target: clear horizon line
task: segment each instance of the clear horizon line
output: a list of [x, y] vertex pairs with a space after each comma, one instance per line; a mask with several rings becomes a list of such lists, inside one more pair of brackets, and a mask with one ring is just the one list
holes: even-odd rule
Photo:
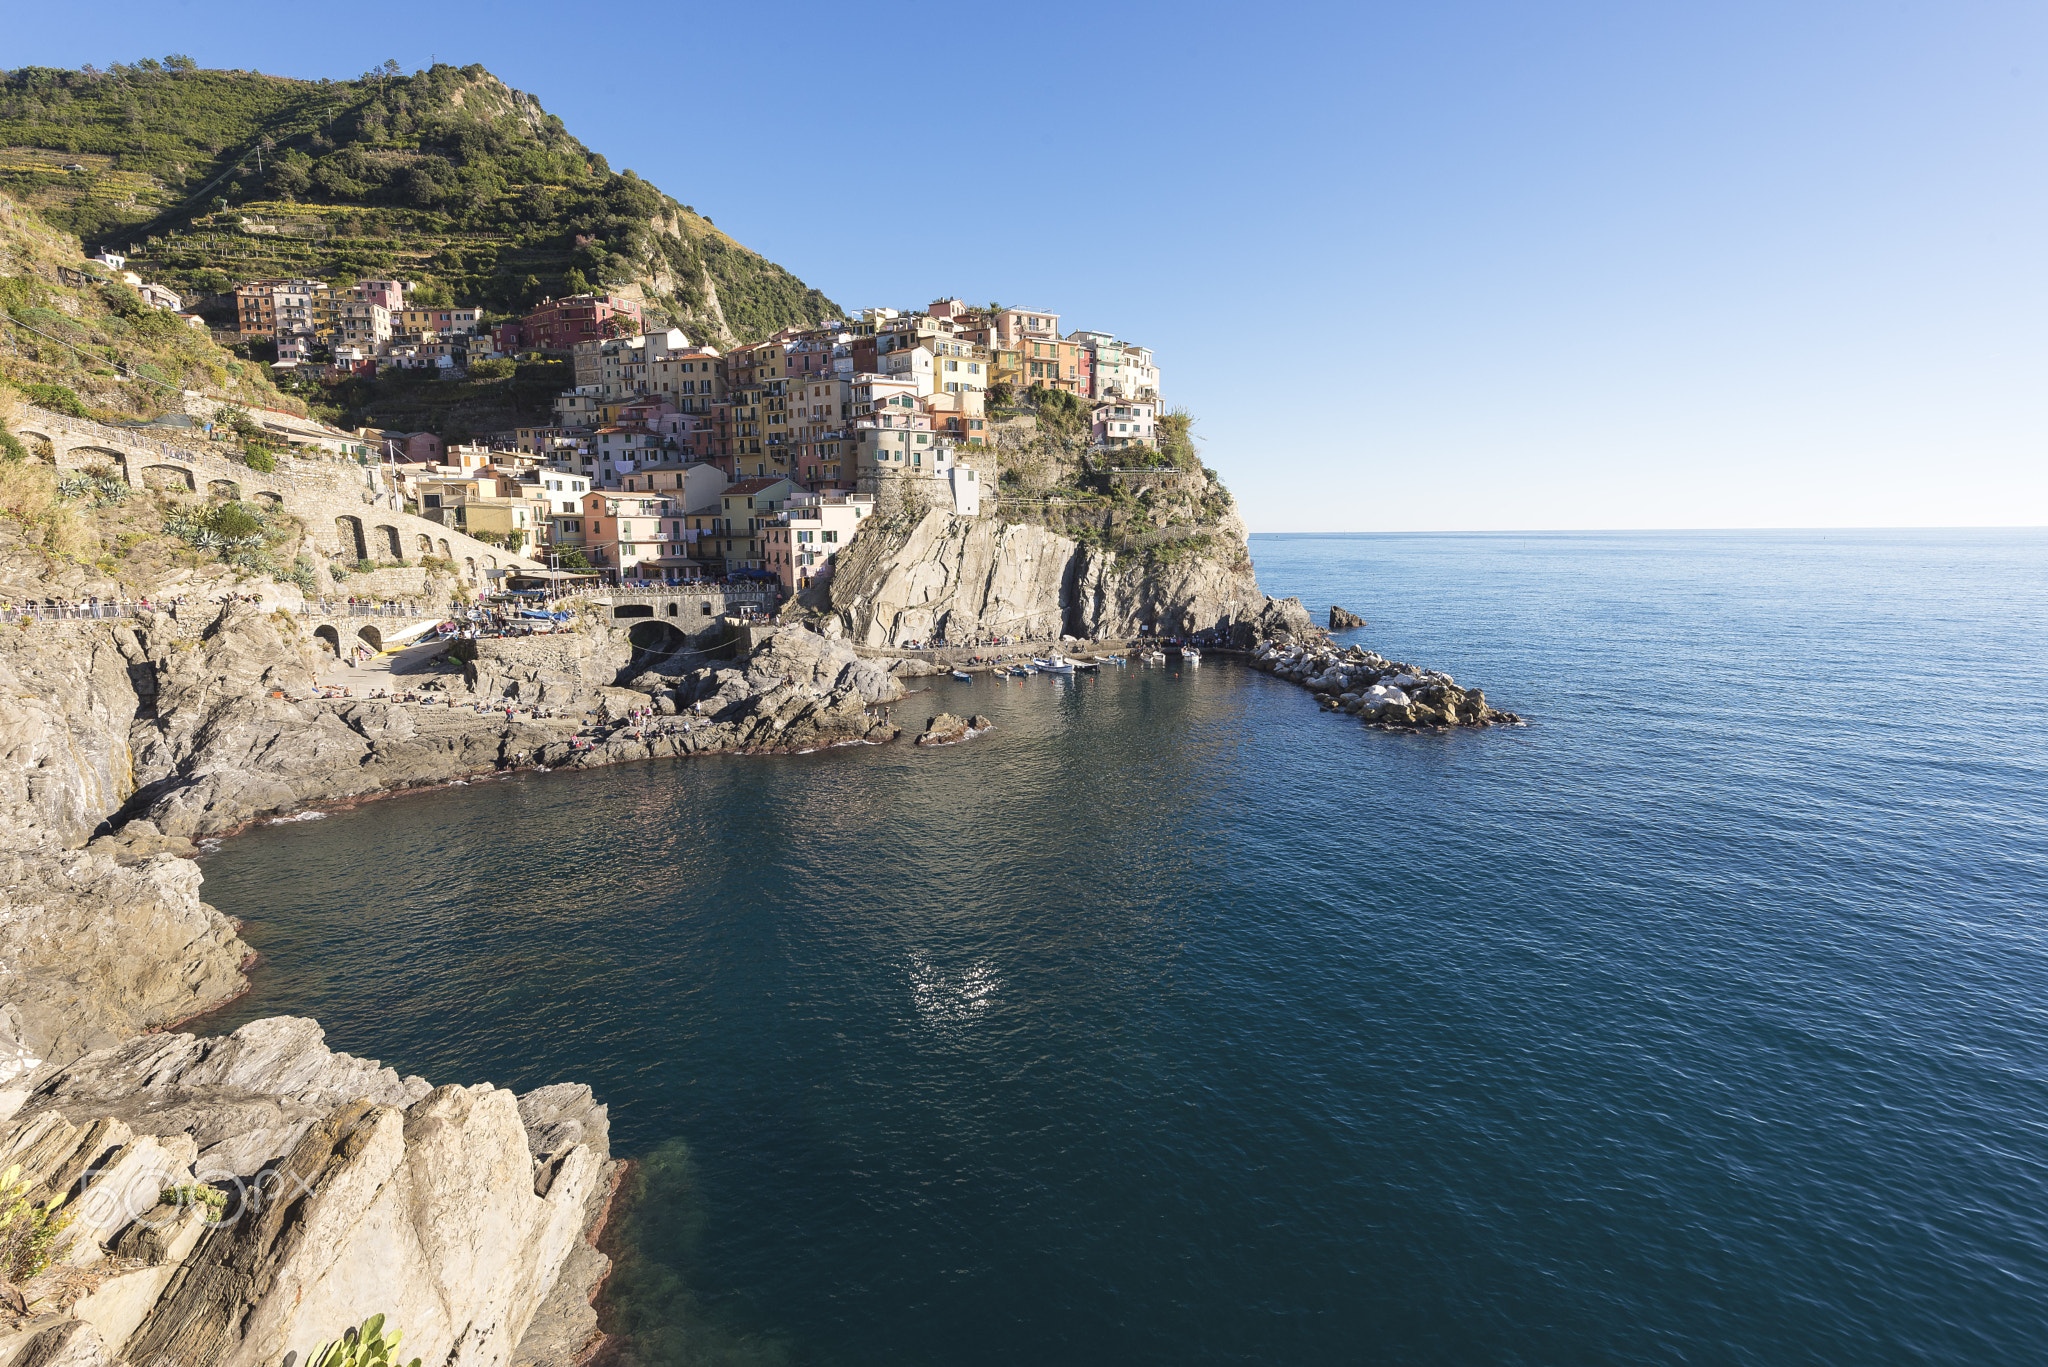
[[1425, 535], [1531, 535], [1632, 534], [1656, 532], [1686, 533], [1783, 531], [1792, 532], [1900, 531], [2048, 531], [2048, 524], [1842, 524], [1838, 525], [1772, 524], [1766, 525], [1702, 527], [1678, 526], [1628, 527], [1571, 527], [1487, 529], [1451, 527], [1352, 531], [1249, 531], [1248, 537], [1347, 537]]

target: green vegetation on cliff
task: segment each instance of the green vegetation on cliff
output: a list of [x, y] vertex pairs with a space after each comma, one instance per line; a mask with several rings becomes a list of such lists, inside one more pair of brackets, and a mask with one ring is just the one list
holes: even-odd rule
[[52, 230], [5, 195], [0, 195], [0, 378], [37, 406], [75, 416], [117, 422], [183, 411], [183, 390], [195, 390], [247, 405], [303, 412], [303, 407], [274, 388], [266, 366], [239, 360], [213, 343], [206, 331], [188, 326], [172, 313], [145, 307], [136, 293], [101, 269], [84, 262], [78, 239]]
[[1090, 444], [1090, 401], [1062, 391], [1034, 387], [1015, 398], [1013, 406], [990, 410], [997, 469], [995, 514], [1005, 521], [1043, 525], [1077, 541], [1163, 568], [1198, 558], [1220, 558], [1232, 565], [1250, 564], [1241, 525], [1235, 522], [1235, 501], [1214, 470], [1202, 466], [1192, 433], [1193, 418], [1181, 409], [1159, 419], [1160, 448], [1097, 449]]
[[102, 245], [139, 246], [134, 264], [175, 287], [215, 293], [251, 276], [303, 275], [327, 279], [396, 275], [495, 310], [517, 312], [545, 295], [608, 287], [638, 294], [672, 321], [710, 339], [753, 336], [841, 315], [838, 306], [628, 170], [616, 173], [534, 100], [477, 66], [438, 65], [406, 76], [392, 62], [355, 80], [297, 80], [243, 71], [202, 70], [177, 58], [77, 71], [31, 67], [0, 73], [0, 187], [40, 207], [50, 220]]

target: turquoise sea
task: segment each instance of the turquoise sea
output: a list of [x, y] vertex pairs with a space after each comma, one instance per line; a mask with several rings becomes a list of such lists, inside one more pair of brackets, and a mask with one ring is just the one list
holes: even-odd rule
[[589, 1082], [612, 1107], [615, 1148], [643, 1160], [606, 1315], [637, 1363], [1260, 1365], [1265, 1364], [2037, 1364], [2048, 1334], [2048, 532], [1867, 532], [1256, 537], [1263, 587], [1364, 614], [1356, 640], [1480, 685], [1528, 728], [1396, 737], [1319, 713], [1307, 694], [1235, 663], [957, 685], [897, 707], [985, 711], [999, 728], [963, 746], [642, 765], [453, 787], [235, 837], [206, 862], [207, 894], [264, 954], [253, 993], [209, 1026], [284, 1012], [317, 1015], [334, 1045], [440, 1081]]

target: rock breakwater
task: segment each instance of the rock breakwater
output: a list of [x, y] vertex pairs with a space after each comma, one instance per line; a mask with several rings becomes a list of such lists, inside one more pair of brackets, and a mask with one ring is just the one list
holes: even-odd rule
[[1252, 665], [1299, 684], [1318, 695], [1326, 709], [1356, 716], [1367, 724], [1384, 729], [1415, 730], [1526, 724], [1520, 716], [1492, 708], [1481, 689], [1462, 687], [1448, 674], [1388, 659], [1359, 645], [1341, 649], [1326, 640], [1299, 641], [1276, 639], [1259, 647], [1251, 656]]

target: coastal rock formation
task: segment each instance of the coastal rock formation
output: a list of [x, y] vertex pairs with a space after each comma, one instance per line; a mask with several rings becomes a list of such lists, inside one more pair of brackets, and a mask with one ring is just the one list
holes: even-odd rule
[[963, 719], [949, 713], [942, 713], [928, 719], [926, 731], [917, 738], [915, 744], [922, 746], [947, 745], [969, 739], [992, 728], [994, 724], [986, 717], [978, 714], [969, 719]]
[[1232, 644], [1239, 649], [1250, 649], [1264, 642], [1276, 640], [1288, 641], [1313, 637], [1316, 633], [1311, 616], [1297, 597], [1279, 599], [1265, 598], [1250, 619], [1236, 624], [1232, 633]]
[[1393, 661], [1356, 645], [1341, 651], [1326, 641], [1275, 639], [1257, 649], [1251, 663], [1320, 694], [1327, 708], [1358, 716], [1365, 722], [1385, 729], [1524, 724], [1519, 716], [1491, 708], [1482, 690], [1462, 688], [1447, 674]]
[[33, 627], [0, 631], [0, 830], [16, 848], [61, 849], [85, 843], [110, 811], [117, 810], [136, 788], [128, 731], [155, 679], [142, 634], [124, 622], [100, 630]]
[[634, 679], [634, 690], [618, 690], [625, 703], [657, 714], [595, 741], [583, 736], [551, 744], [536, 756], [542, 765], [585, 767], [628, 759], [728, 752], [759, 753], [799, 752], [858, 742], [879, 743], [895, 739], [901, 731], [877, 710], [903, 696], [902, 684], [880, 663], [860, 657], [849, 646], [798, 626], [768, 630], [746, 661], [728, 665], [695, 668], [674, 677], [651, 670]]
[[125, 867], [97, 849], [47, 854], [0, 851], [0, 1000], [8, 1005], [0, 1017], [0, 1113], [5, 1113], [8, 1092], [45, 1060], [63, 1063], [142, 1031], [162, 1028], [202, 1012], [240, 993], [246, 985], [240, 967], [251, 953], [227, 919], [200, 900], [201, 871], [192, 861], [164, 853]]
[[1362, 627], [1368, 624], [1363, 618], [1338, 605], [1331, 605], [1328, 611], [1328, 630], [1335, 631]]
[[878, 528], [864, 533], [841, 554], [830, 587], [830, 607], [847, 638], [867, 646], [899, 646], [908, 641], [1006, 635], [1103, 639], [1137, 635], [1141, 626], [1166, 634], [1186, 634], [1236, 624], [1257, 613], [1263, 602], [1244, 547], [1242, 526], [1232, 514], [1213, 535], [1226, 546], [1219, 556], [1191, 555], [1170, 564], [1134, 563], [1034, 524], [960, 517], [933, 510], [894, 536]]
[[[222, 1040], [154, 1035], [96, 1052], [43, 1080], [0, 1132], [0, 1166], [20, 1162], [37, 1201], [65, 1193], [75, 1217], [59, 1238], [51, 1268], [23, 1289], [35, 1315], [0, 1313], [0, 1359], [181, 1364], [272, 1364], [361, 1320], [370, 1302], [404, 1333], [405, 1351], [431, 1361], [567, 1363], [589, 1345], [595, 1323], [544, 1309], [573, 1267], [569, 1295], [584, 1294], [605, 1260], [581, 1239], [611, 1181], [606, 1115], [584, 1088], [558, 1085], [519, 1097], [488, 1085], [438, 1087], [327, 1049], [314, 1022], [282, 1018], [254, 1022]], [[163, 1188], [207, 1183], [226, 1198], [219, 1211], [158, 1203]], [[521, 1342], [533, 1325], [547, 1342]]]

